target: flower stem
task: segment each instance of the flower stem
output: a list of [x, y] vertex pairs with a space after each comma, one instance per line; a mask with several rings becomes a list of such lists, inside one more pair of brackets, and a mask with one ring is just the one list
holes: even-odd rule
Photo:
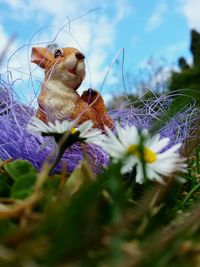
[[88, 161], [88, 157], [86, 152], [85, 145], [84, 143], [81, 143], [82, 152], [83, 152], [84, 159]]
[[50, 167], [48, 175], [50, 175], [59, 162], [63, 155], [65, 151], [65, 148], [63, 147], [61, 148], [60, 148], [53, 163], [50, 165]]
[[49, 172], [48, 174], [50, 175], [61, 159], [66, 149], [73, 145], [73, 144], [79, 140], [79, 131], [75, 132], [77, 133], [71, 134], [69, 133], [71, 132], [66, 132], [66, 133], [60, 136], [60, 134], [59, 134], [56, 136], [54, 136], [55, 140], [58, 144], [59, 150], [56, 156], [54, 161], [53, 162], [50, 166]]

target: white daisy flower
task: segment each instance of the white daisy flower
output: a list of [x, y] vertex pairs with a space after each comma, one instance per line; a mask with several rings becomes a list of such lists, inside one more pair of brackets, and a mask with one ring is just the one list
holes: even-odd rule
[[34, 116], [33, 116], [29, 122], [26, 129], [30, 133], [37, 134], [42, 135], [40, 134], [57, 133], [62, 134], [67, 131], [71, 129], [75, 124], [75, 121], [66, 121], [60, 122], [57, 120], [53, 123], [49, 121], [47, 124], [38, 118]]
[[67, 121], [67, 120], [60, 122], [56, 119], [55, 123], [49, 122], [47, 124], [42, 121], [36, 117], [35, 116], [31, 118], [31, 119], [27, 126], [27, 131], [30, 133], [43, 135], [48, 136], [54, 136], [62, 135], [67, 132], [69, 131], [70, 135], [70, 136], [77, 135], [77, 141], [82, 142], [84, 142], [90, 144], [94, 144], [98, 145], [102, 142], [103, 138], [102, 132], [98, 129], [92, 129], [93, 123], [91, 120], [86, 121], [80, 125], [76, 126], [77, 121], [76, 120], [72, 121]]
[[104, 138], [101, 130], [97, 129], [92, 129], [93, 123], [91, 120], [87, 120], [89, 121], [86, 121], [79, 126], [77, 127], [79, 128], [73, 128], [80, 132], [79, 137], [81, 139], [84, 141], [84, 139], [86, 143], [91, 144], [101, 145], [102, 142]]
[[124, 174], [130, 172], [136, 166], [136, 182], [141, 184], [145, 181], [143, 167], [143, 160], [145, 163], [145, 168], [146, 174], [148, 179], [157, 181], [161, 183], [164, 183], [162, 176], [167, 176], [171, 175], [174, 171], [184, 171], [186, 166], [185, 162], [184, 164], [185, 159], [180, 157], [178, 150], [181, 146], [180, 143], [173, 146], [167, 150], [160, 152], [169, 144], [170, 138], [164, 138], [160, 139], [159, 133], [151, 137], [147, 130], [145, 128], [140, 134], [135, 126], [130, 126], [126, 125], [124, 129], [116, 122], [116, 135], [110, 129], [106, 127], [107, 136], [104, 137], [104, 141], [101, 146], [112, 158], [114, 162], [122, 161], [123, 164], [121, 169], [121, 173]]

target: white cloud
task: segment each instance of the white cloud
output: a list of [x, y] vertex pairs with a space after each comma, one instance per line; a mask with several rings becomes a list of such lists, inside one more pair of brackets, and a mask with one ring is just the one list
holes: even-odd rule
[[[79, 48], [85, 53], [88, 63], [86, 80], [81, 88], [92, 86], [98, 89], [105, 76], [108, 66], [106, 62], [111, 62], [116, 51], [113, 51], [117, 27], [118, 23], [126, 16], [130, 14], [131, 8], [128, 0], [116, 0], [110, 4], [105, 0], [98, 0], [94, 2], [93, 0], [79, 0], [75, 1], [71, 0], [65, 1], [67, 0], [41, 0], [37, 1], [27, 0], [3, 0], [12, 10], [12, 19], [15, 20], [27, 21], [31, 24], [35, 23], [35, 28], [37, 27], [37, 23], [39, 20], [41, 26], [43, 20], [43, 23], [48, 21], [48, 27], [38, 31], [35, 35], [31, 44], [44, 43], [43, 45], [47, 45], [47, 43], [52, 41], [63, 25], [68, 22], [67, 17], [71, 19], [78, 17], [85, 13], [90, 12], [85, 16], [73, 21], [68, 25], [65, 26], [56, 37], [55, 41], [60, 46], [74, 46]], [[27, 66], [30, 59], [30, 48], [29, 51], [29, 55], [27, 54], [28, 44], [17, 53], [10, 63], [10, 67], [18, 68], [19, 63], [22, 63], [20, 69], [21, 73], [27, 73], [28, 69]], [[97, 7], [103, 8], [105, 9], [88, 12]], [[38, 69], [32, 73], [38, 77]], [[111, 13], [106, 11], [113, 9]], [[22, 45], [24, 41], [21, 40]], [[35, 65], [31, 68], [34, 69]]]
[[5, 31], [3, 27], [4, 26], [0, 24], [0, 41], [1, 39], [0, 46], [0, 51], [2, 51], [5, 47], [7, 44], [9, 40], [9, 38]]
[[170, 61], [178, 58], [177, 57], [177, 56], [181, 56], [181, 54], [185, 52], [188, 48], [188, 43], [185, 41], [181, 41], [183, 42], [177, 42], [179, 43], [172, 44], [165, 48], [163, 52], [163, 56], [164, 54], [166, 59], [167, 57], [168, 61]]
[[0, 2], [3, 2], [9, 5], [13, 8], [17, 8], [17, 7], [21, 6], [22, 1], [20, 0], [4, 0]]
[[2, 61], [0, 63], [1, 63], [0, 67], [1, 75], [4, 71], [6, 73], [9, 68], [7, 68], [8, 62], [11, 55], [13, 54], [17, 47], [16, 45], [16, 41], [14, 37], [8, 35], [5, 31], [3, 24], [0, 24], [0, 41], [1, 39], [0, 46], [0, 56]]
[[148, 59], [145, 59], [138, 64], [138, 68], [139, 70], [137, 74], [136, 72], [135, 87], [134, 89], [137, 89], [139, 92], [147, 89], [152, 90], [155, 92], [159, 92], [161, 93], [166, 90], [166, 84], [170, 76], [172, 70], [171, 65], [168, 65], [168, 63], [164, 58], [156, 57], [155, 56]]
[[184, 14], [187, 19], [188, 24], [189, 28], [195, 28], [196, 30], [200, 30], [200, 1], [198, 0], [179, 0], [180, 8], [183, 14]]
[[107, 93], [103, 95], [105, 104], [108, 105], [113, 99], [113, 94], [109, 93]]
[[131, 13], [133, 14], [134, 11], [132, 6], [129, 4], [127, 0], [115, 0], [116, 4], [116, 12], [115, 21], [117, 22], [123, 19], [123, 18]]
[[155, 29], [160, 26], [163, 21], [165, 13], [166, 13], [167, 9], [167, 3], [163, 1], [159, 3], [155, 8], [152, 15], [151, 15], [146, 24], [145, 28], [147, 31], [151, 31]]

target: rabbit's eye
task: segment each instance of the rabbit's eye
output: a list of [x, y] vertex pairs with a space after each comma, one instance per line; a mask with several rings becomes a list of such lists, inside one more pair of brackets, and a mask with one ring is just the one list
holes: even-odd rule
[[54, 53], [54, 58], [62, 57], [63, 55], [63, 50], [61, 49], [56, 49]]

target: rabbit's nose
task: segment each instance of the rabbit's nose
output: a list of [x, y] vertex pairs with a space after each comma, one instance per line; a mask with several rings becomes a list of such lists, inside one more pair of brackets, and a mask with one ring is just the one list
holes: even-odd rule
[[81, 60], [85, 58], [85, 56], [80, 52], [76, 52], [76, 54], [75, 55], [78, 60]]

